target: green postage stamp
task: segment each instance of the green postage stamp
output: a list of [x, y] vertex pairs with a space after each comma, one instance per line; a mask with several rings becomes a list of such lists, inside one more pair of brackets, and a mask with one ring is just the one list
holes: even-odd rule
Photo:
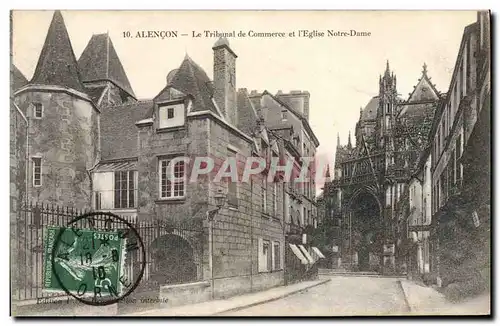
[[126, 246], [126, 238], [122, 237], [119, 231], [102, 231], [86, 229], [79, 229], [60, 227], [48, 227], [44, 250], [44, 261], [43, 282], [45, 291], [54, 292], [68, 292], [79, 297], [88, 296], [119, 296], [122, 291], [122, 280], [124, 269]]

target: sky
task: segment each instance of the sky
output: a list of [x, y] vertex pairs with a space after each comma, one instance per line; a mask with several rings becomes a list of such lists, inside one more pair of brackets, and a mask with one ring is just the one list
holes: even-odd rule
[[[421, 77], [423, 63], [427, 64], [428, 75], [439, 91], [446, 92], [450, 82], [464, 28], [476, 20], [476, 12], [471, 11], [237, 11], [62, 11], [77, 60], [93, 34], [108, 32], [124, 67], [136, 96], [141, 99], [153, 98], [165, 85], [167, 73], [180, 65], [186, 53], [206, 71], [209, 77], [213, 76], [213, 45], [218, 38], [206, 37], [192, 38], [193, 33], [208, 31], [231, 32], [284, 32], [288, 37], [278, 38], [238, 37], [229, 39], [231, 49], [237, 54], [236, 87], [275, 93], [279, 91], [306, 90], [310, 93], [310, 124], [320, 143], [317, 154], [323, 160], [333, 163], [338, 132], [342, 144], [346, 144], [350, 130], [354, 142], [354, 129], [359, 116], [360, 107], [364, 107], [372, 97], [378, 95], [378, 77], [384, 72], [387, 59], [397, 78], [397, 86], [402, 98], [406, 98]], [[52, 11], [15, 11], [13, 15], [12, 61], [29, 80], [32, 76], [53, 14]], [[327, 33], [328, 30], [370, 32], [370, 36], [358, 37], [298, 37], [298, 29]], [[136, 38], [137, 31], [177, 31], [178, 38]], [[128, 31], [132, 37], [123, 37]], [[288, 36], [295, 30], [295, 37]]]

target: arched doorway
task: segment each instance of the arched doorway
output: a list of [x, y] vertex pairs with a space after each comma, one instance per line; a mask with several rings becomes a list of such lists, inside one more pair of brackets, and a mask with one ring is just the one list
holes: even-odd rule
[[383, 222], [381, 218], [381, 212], [379, 203], [375, 195], [368, 191], [359, 191], [352, 199], [349, 206], [350, 222], [350, 237], [351, 255], [357, 258], [356, 268], [361, 271], [380, 271], [380, 257], [382, 253], [383, 245]]
[[153, 264], [152, 278], [160, 284], [175, 284], [192, 282], [197, 280], [197, 268], [195, 263], [193, 247], [183, 238], [174, 234], [166, 234], [168, 235], [163, 235], [153, 241], [151, 245]]

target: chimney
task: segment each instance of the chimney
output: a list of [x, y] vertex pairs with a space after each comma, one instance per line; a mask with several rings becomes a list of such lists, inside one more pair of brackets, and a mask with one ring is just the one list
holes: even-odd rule
[[233, 52], [229, 46], [229, 41], [225, 38], [221, 38], [213, 45], [214, 57], [214, 71], [213, 75], [214, 83], [214, 99], [226, 119], [235, 126], [237, 122], [237, 110], [236, 77], [235, 68], [237, 55]]

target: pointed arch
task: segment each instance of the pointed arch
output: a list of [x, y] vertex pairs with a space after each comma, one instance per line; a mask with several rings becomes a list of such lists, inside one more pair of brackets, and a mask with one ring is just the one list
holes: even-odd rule
[[379, 207], [379, 212], [381, 217], [383, 213], [383, 207], [378, 194], [378, 190], [376, 185], [366, 185], [364, 186], [359, 188], [355, 190], [353, 194], [350, 197], [347, 204], [347, 209], [351, 210], [351, 207], [354, 202], [361, 194], [366, 193], [372, 195], [375, 199]]

